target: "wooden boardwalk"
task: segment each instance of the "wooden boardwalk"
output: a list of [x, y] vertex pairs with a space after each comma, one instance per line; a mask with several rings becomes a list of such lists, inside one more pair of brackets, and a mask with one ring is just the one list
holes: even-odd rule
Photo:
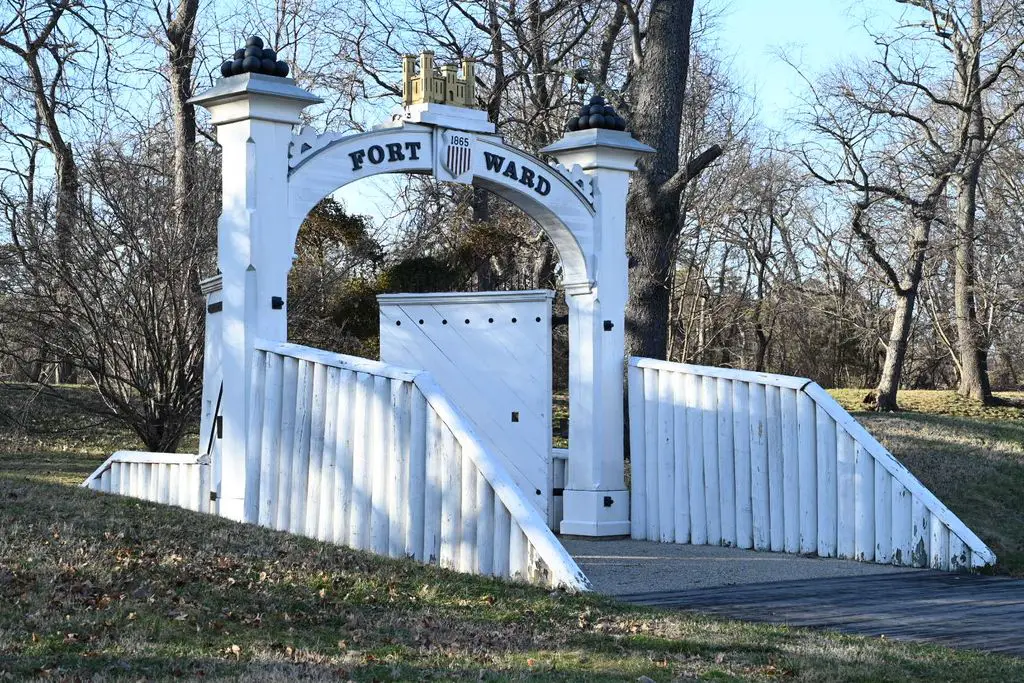
[[617, 596], [622, 600], [636, 604], [674, 608], [744, 620], [834, 630], [853, 634], [928, 642], [959, 648], [982, 650], [1024, 657], [1024, 580], [921, 570], [877, 575], [788, 581], [654, 593], [637, 593]]

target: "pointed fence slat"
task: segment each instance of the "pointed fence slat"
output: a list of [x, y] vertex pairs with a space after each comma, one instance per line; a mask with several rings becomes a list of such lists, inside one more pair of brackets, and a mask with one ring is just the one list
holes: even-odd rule
[[[632, 481], [633, 538], [650, 540], [735, 545], [739, 547], [802, 553], [947, 570], [975, 569], [996, 562], [993, 552], [907, 470], [821, 387], [803, 378], [632, 358], [628, 367]], [[667, 535], [662, 521], [667, 514], [673, 518], [672, 533]], [[671, 473], [673, 496], [666, 496], [666, 473]]]

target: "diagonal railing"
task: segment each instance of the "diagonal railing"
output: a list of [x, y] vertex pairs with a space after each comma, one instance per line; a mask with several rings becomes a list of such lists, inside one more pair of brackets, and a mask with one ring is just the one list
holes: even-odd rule
[[802, 378], [631, 358], [628, 371], [632, 489], [631, 510], [633, 538], [667, 542], [724, 545], [946, 570], [973, 569], [996, 563], [994, 553], [820, 386]]

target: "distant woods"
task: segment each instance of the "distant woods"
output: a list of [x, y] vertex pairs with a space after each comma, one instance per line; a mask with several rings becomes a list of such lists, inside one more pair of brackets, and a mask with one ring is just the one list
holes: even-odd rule
[[[594, 93], [608, 98], [638, 138], [659, 150], [641, 163], [629, 197], [628, 246], [631, 268], [626, 331], [631, 352], [675, 360], [808, 376], [828, 386], [869, 386], [871, 406], [896, 408], [899, 388], [957, 388], [964, 396], [990, 402], [993, 388], [1019, 386], [1024, 367], [1024, 82], [1024, 7], [1009, 0], [892, 0], [889, 16], [869, 18], [875, 51], [858, 62], [799, 66], [805, 87], [785, 129], [773, 131], [757, 119], [758, 102], [739, 85], [758, 76], [731, 72], [715, 43], [722, 32], [712, 3], [622, 0], [416, 0], [409, 2], [263, 1], [225, 9], [188, 0], [164, 4], [15, 0], [0, 7], [0, 378], [46, 387], [63, 382], [91, 383], [101, 391], [105, 413], [132, 426], [150, 449], [173, 450], [198, 411], [204, 308], [197, 281], [214, 272], [220, 161], [210, 122], [186, 100], [213, 82], [220, 62], [249, 34], [261, 34], [285, 61], [299, 84], [323, 98], [308, 123], [320, 129], [362, 131], [387, 117], [400, 92], [401, 55], [431, 48], [441, 63], [476, 56], [478, 101], [509, 143], [535, 151], [561, 137], [566, 123]], [[369, 356], [376, 352], [377, 292], [560, 287], [560, 268], [555, 248], [526, 216], [487, 192], [415, 178], [394, 185], [395, 209], [384, 221], [327, 199], [311, 213], [299, 236], [289, 290], [290, 330], [295, 341]], [[556, 348], [565, 354], [564, 329], [556, 328]]]

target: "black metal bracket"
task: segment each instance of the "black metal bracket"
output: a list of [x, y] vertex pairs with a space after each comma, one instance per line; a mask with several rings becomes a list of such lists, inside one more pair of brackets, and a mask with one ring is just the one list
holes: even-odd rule
[[284, 299], [279, 296], [273, 296], [271, 299], [271, 306], [273, 310], [278, 310], [283, 309], [284, 305]]
[[216, 302], [208, 305], [207, 308], [207, 312], [211, 314], [221, 312], [223, 309], [223, 302]]
[[613, 498], [610, 496], [604, 496], [603, 501], [603, 506], [607, 508], [612, 506], [614, 502]]
[[217, 492], [215, 491], [211, 491], [210, 494], [210, 500], [212, 501], [216, 501], [217, 499]]
[[603, 323], [603, 327], [604, 331], [613, 331], [611, 330], [615, 327], [614, 326], [613, 322], [609, 320], [605, 320]]

